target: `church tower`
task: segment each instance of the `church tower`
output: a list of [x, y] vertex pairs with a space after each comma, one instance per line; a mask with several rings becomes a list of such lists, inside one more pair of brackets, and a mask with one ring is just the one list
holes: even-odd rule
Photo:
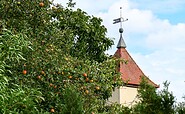
[[120, 25], [119, 34], [120, 32], [120, 37], [119, 41], [117, 45], [117, 50], [114, 55], [114, 57], [122, 59], [126, 61], [127, 61], [127, 63], [121, 62], [119, 64], [118, 70], [121, 74], [121, 77], [124, 82], [126, 82], [128, 83], [124, 86], [114, 91], [112, 97], [108, 100], [111, 102], [116, 102], [120, 104], [122, 104], [128, 106], [132, 105], [138, 100], [136, 97], [138, 93], [138, 91], [137, 91], [142, 78], [143, 77], [147, 79], [148, 83], [152, 85], [157, 88], [158, 88], [158, 85], [156, 84], [147, 77], [145, 75], [143, 72], [136, 63], [130, 55], [126, 49], [126, 45], [123, 38], [123, 33], [122, 22], [126, 21], [129, 19], [124, 20], [125, 19], [120, 16], [120, 18], [116, 19], [115, 19], [113, 24], [117, 23], [121, 23]]

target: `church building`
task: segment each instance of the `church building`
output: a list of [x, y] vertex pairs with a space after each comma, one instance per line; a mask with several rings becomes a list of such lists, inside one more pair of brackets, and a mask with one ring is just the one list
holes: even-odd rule
[[[127, 63], [121, 62], [120, 62], [118, 66], [118, 70], [121, 74], [121, 77], [124, 82], [128, 82], [127, 83], [125, 86], [118, 88], [120, 89], [115, 89], [115, 92], [114, 90], [111, 98], [109, 98], [109, 102], [116, 102], [123, 105], [130, 106], [136, 103], [137, 99], [138, 89], [139, 86], [142, 78], [143, 77], [147, 79], [148, 83], [157, 88], [160, 87], [152, 81], [147, 77], [146, 76], [133, 59], [126, 49], [126, 45], [123, 38], [122, 33], [123, 35], [123, 30], [121, 26], [119, 30], [120, 34], [120, 38], [117, 46], [117, 50], [114, 55], [114, 57], [122, 59], [128, 62]], [[120, 17], [120, 21], [117, 22], [123, 22], [124, 20], [122, 21]]]

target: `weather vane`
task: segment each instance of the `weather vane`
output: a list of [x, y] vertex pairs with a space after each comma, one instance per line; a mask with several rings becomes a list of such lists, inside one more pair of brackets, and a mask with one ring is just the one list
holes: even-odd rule
[[126, 45], [123, 39], [122, 34], [123, 33], [122, 22], [124, 22], [128, 20], [129, 19], [124, 19], [122, 16], [122, 7], [120, 7], [120, 18], [114, 19], [113, 22], [114, 20], [113, 24], [120, 23], [120, 29], [119, 30], [120, 34], [120, 38], [118, 43], [117, 48], [126, 48]]
[[128, 21], [128, 19], [124, 19], [122, 16], [122, 7], [120, 7], [120, 18], [114, 19], [113, 22], [114, 20], [113, 24], [120, 23], [120, 29], [122, 29], [122, 22]]

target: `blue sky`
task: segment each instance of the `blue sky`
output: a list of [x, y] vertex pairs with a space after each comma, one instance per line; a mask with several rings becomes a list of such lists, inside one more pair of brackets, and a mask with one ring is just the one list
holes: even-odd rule
[[131, 1], [136, 3], [139, 5], [135, 6], [135, 7], [139, 9], [146, 10], [150, 10], [157, 16], [161, 19], [168, 19], [172, 24], [183, 23], [185, 22], [185, 16], [184, 14], [185, 10], [184, 5], [185, 7], [185, 1], [183, 0], [155, 0], [156, 1], [150, 0], [131, 0]]
[[[114, 18], [118, 18], [120, 14], [119, 8], [123, 7], [122, 13], [124, 18], [128, 18], [129, 20], [123, 24], [124, 30], [124, 39], [127, 46], [127, 50], [146, 75], [147, 76], [156, 83], [162, 87], [162, 83], [167, 80], [171, 83], [169, 88], [173, 93], [178, 101], [183, 101], [182, 96], [185, 95], [185, 40], [185, 0], [73, 0], [76, 1], [76, 6], [87, 12], [89, 15], [93, 15], [99, 17], [103, 19], [103, 23], [106, 27], [108, 31], [107, 36], [114, 39], [115, 45], [106, 52], [110, 54], [114, 54], [116, 50], [116, 46], [119, 39], [119, 34], [118, 30], [119, 28], [119, 24], [115, 25], [112, 24]], [[67, 0], [55, 0], [56, 3], [62, 3], [64, 6]]]

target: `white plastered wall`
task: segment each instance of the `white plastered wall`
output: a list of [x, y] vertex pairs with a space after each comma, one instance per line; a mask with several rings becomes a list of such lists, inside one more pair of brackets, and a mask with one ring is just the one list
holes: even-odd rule
[[130, 87], [125, 86], [121, 87], [119, 89], [115, 89], [115, 92], [114, 90], [111, 98], [109, 98], [109, 102], [110, 101], [109, 103], [113, 102], [116, 102], [123, 105], [128, 106], [134, 105], [138, 99], [137, 98], [137, 93], [138, 95], [137, 89], [139, 88], [135, 87]]

